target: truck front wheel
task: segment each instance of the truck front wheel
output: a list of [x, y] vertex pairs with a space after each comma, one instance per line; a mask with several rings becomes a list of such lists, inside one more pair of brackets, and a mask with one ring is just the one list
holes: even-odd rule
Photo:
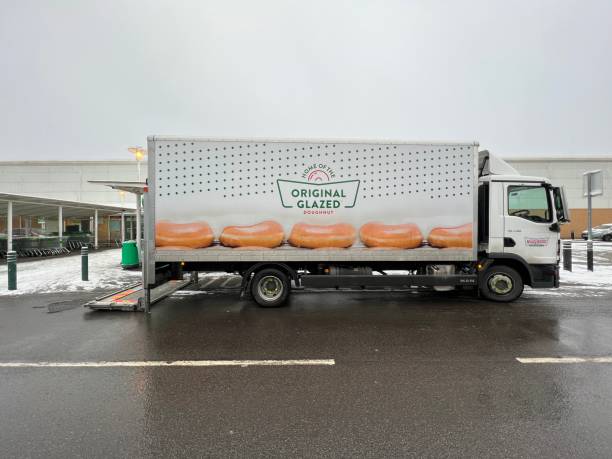
[[515, 270], [507, 266], [499, 265], [500, 266], [493, 265], [485, 271], [482, 277], [483, 281], [480, 287], [481, 294], [486, 298], [493, 301], [502, 302], [510, 302], [515, 300], [522, 294], [524, 286], [523, 281], [519, 273]]
[[255, 301], [262, 307], [278, 307], [283, 305], [289, 295], [290, 283], [288, 276], [281, 271], [274, 269], [263, 269], [255, 274], [251, 282], [251, 293]]

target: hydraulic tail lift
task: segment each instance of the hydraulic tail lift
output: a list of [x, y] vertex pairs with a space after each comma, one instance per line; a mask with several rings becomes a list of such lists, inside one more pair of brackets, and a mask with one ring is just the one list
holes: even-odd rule
[[[83, 306], [96, 310], [145, 311], [144, 298], [145, 294], [142, 283], [138, 282], [121, 290], [96, 298]], [[171, 280], [155, 288], [150, 290], [150, 304], [154, 304], [190, 283], [192, 279], [185, 279], [181, 280]]]

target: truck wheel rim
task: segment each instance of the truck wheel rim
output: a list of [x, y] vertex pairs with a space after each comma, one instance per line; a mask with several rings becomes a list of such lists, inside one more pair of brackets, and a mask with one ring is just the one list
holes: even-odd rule
[[513, 281], [511, 277], [505, 274], [498, 273], [490, 277], [488, 283], [489, 289], [496, 294], [500, 295], [504, 295], [510, 293], [513, 288]]
[[259, 282], [258, 288], [262, 298], [267, 301], [273, 301], [277, 299], [282, 295], [283, 287], [282, 282], [277, 277], [273, 276], [264, 276]]

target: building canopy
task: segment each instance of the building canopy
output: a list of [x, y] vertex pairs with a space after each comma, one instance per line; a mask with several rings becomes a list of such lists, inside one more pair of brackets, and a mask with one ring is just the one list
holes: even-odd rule
[[97, 210], [99, 216], [119, 215], [123, 212], [134, 212], [135, 208], [126, 206], [117, 206], [48, 198], [6, 193], [0, 193], [0, 216], [7, 216], [8, 212], [8, 202], [12, 202], [14, 216], [51, 217], [57, 217], [58, 213], [58, 207], [62, 207], [63, 218], [87, 218], [93, 215], [94, 211]]

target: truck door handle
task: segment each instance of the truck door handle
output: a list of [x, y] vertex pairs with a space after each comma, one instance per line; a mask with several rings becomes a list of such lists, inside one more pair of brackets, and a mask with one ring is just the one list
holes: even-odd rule
[[550, 231], [556, 232], [560, 232], [560, 226], [558, 222], [555, 222], [549, 226]]
[[515, 247], [516, 245], [514, 239], [507, 237], [505, 237], [504, 240], [504, 247]]

